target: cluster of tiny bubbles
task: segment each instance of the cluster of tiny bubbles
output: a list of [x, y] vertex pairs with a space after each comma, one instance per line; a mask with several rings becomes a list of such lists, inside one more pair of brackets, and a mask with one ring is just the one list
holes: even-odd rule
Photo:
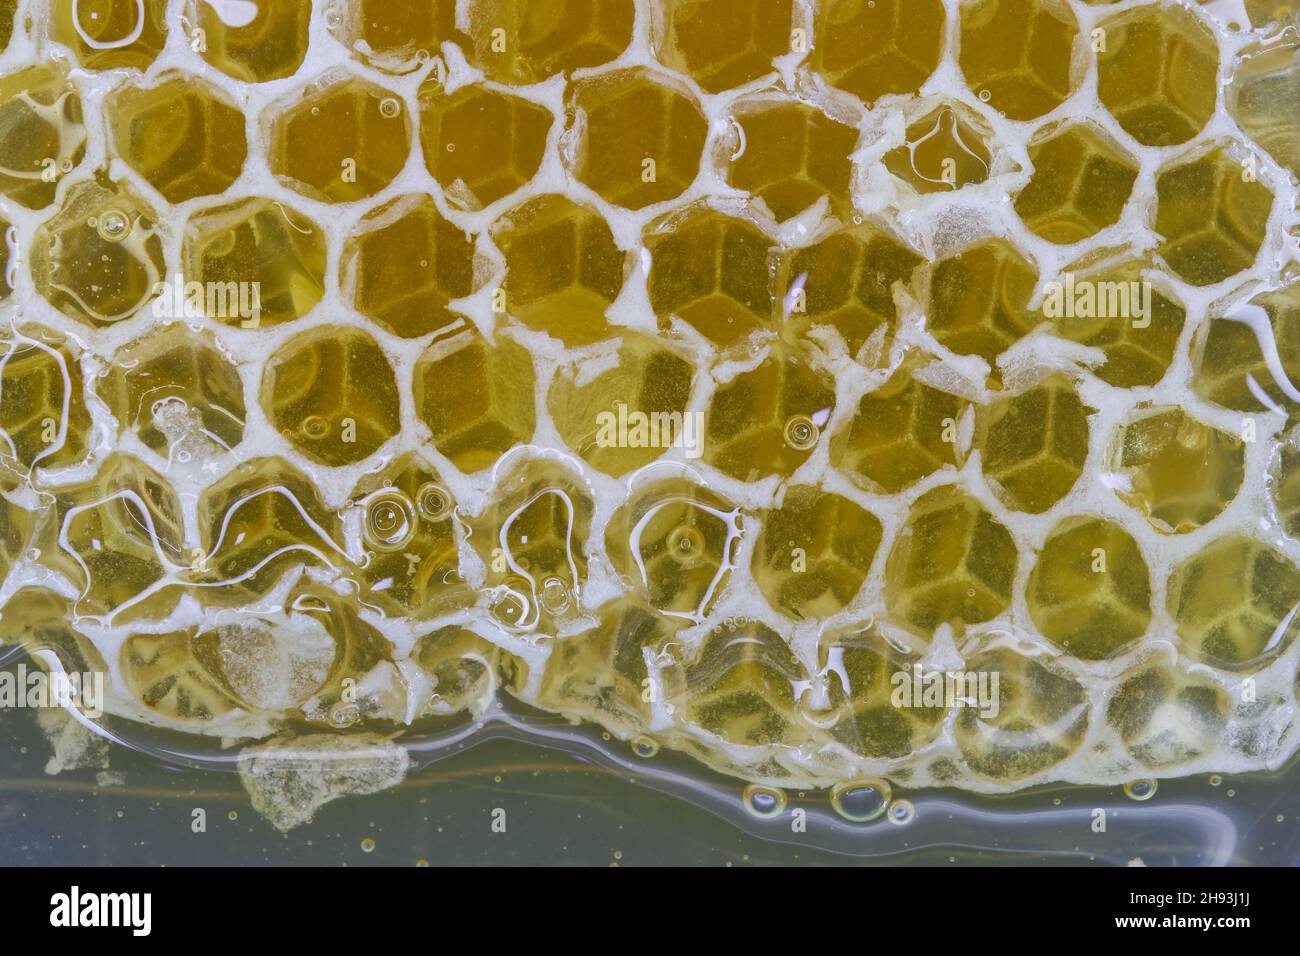
[[842, 818], [855, 823], [868, 823], [878, 818], [885, 812], [891, 801], [892, 789], [888, 781], [876, 778], [864, 778], [835, 785], [831, 792], [831, 805]]
[[820, 430], [810, 417], [803, 415], [795, 415], [787, 421], [784, 431], [787, 444], [794, 449], [802, 451], [812, 449], [817, 443], [820, 436]]
[[416, 494], [417, 507], [421, 515], [426, 519], [432, 521], [441, 520], [450, 513], [452, 506], [452, 499], [450, 494], [441, 486], [434, 482], [428, 482], [420, 487]]
[[643, 735], [635, 738], [631, 741], [631, 746], [633, 751], [636, 756], [646, 759], [653, 758], [658, 754], [660, 747], [657, 741], [649, 737]]
[[92, 217], [87, 224], [96, 229], [101, 238], [106, 241], [115, 243], [124, 239], [130, 233], [131, 223], [129, 217], [123, 212], [116, 210], [109, 210], [100, 217]]
[[359, 708], [353, 703], [339, 701], [331, 707], [328, 717], [330, 724], [338, 728], [346, 728], [357, 722], [360, 717]]
[[366, 505], [364, 531], [367, 541], [376, 548], [383, 551], [399, 550], [409, 544], [415, 533], [415, 520], [409, 500], [398, 491], [384, 491], [369, 500]]
[[901, 826], [910, 823], [915, 817], [916, 810], [912, 802], [901, 798], [892, 801], [888, 806], [887, 818], [889, 822]]
[[779, 816], [785, 809], [787, 802], [787, 796], [785, 792], [778, 788], [755, 784], [750, 784], [744, 789], [742, 797], [745, 808], [754, 817], [762, 819], [769, 819]]
[[1127, 797], [1136, 801], [1145, 801], [1154, 796], [1157, 790], [1157, 782], [1152, 779], [1139, 779], [1125, 784], [1123, 789]]

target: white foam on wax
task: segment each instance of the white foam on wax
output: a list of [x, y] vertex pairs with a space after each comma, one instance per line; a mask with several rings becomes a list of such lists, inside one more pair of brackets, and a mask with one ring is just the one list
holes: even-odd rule
[[[111, 161], [111, 172], [159, 210], [168, 277], [178, 271], [184, 222], [193, 212], [252, 196], [269, 197], [315, 222], [326, 236], [329, 265], [322, 302], [303, 320], [251, 331], [206, 318], [186, 323], [209, 331], [240, 368], [247, 414], [244, 442], [199, 468], [180, 469], [119, 429], [105, 404], [91, 399], [93, 458], [85, 465], [42, 477], [48, 487], [85, 480], [111, 448], [136, 456], [172, 480], [182, 504], [187, 551], [199, 545], [197, 502], [202, 489], [242, 461], [277, 455], [313, 477], [328, 508], [343, 509], [358, 481], [409, 451], [419, 451], [435, 466], [465, 515], [480, 514], [516, 466], [554, 455], [561, 442], [544, 400], [556, 371], [590, 358], [582, 378], [608, 366], [610, 345], [570, 351], [546, 336], [500, 323], [490, 302], [504, 261], [488, 229], [504, 212], [534, 196], [556, 191], [598, 209], [636, 265], [609, 317], [616, 325], [655, 330], [645, 284], [652, 258], [640, 239], [651, 221], [698, 200], [749, 217], [774, 240], [810, 246], [841, 225], [812, 212], [779, 229], [744, 206], [725, 180], [725, 158], [747, 148], [731, 116], [737, 100], [797, 95], [860, 129], [854, 194], [861, 219], [881, 225], [933, 259], [990, 236], [1005, 236], [1038, 263], [1041, 289], [1087, 250], [1126, 245], [1139, 254], [1159, 244], [1151, 226], [1157, 170], [1243, 138], [1225, 109], [1223, 89], [1236, 54], [1260, 36], [1216, 28], [1224, 54], [1217, 112], [1201, 134], [1182, 147], [1141, 147], [1102, 108], [1086, 39], [1095, 24], [1148, 2], [1124, 0], [1101, 8], [1071, 0], [1081, 33], [1076, 45], [1077, 92], [1062, 106], [1030, 124], [1009, 121], [965, 86], [956, 61], [960, 0], [947, 0], [947, 52], [919, 96], [885, 96], [870, 110], [813, 76], [797, 73], [798, 54], [780, 58], [775, 77], [712, 96], [685, 76], [671, 79], [698, 100], [708, 120], [709, 139], [698, 176], [679, 199], [634, 211], [612, 206], [572, 176], [567, 167], [582, 121], [566, 131], [563, 78], [509, 91], [544, 106], [555, 118], [539, 174], [520, 191], [476, 212], [455, 207], [425, 169], [417, 137], [402, 173], [374, 198], [331, 205], [302, 196], [272, 176], [265, 158], [266, 120], [321, 77], [359, 77], [381, 86], [402, 104], [403, 122], [416, 122], [418, 88], [439, 64], [436, 58], [400, 77], [381, 72], [352, 57], [326, 26], [347, 7], [319, 1], [313, 11], [306, 62], [294, 77], [257, 85], [234, 80], [206, 64], [188, 43], [199, 2], [232, 27], [251, 22], [259, 8], [248, 0], [169, 0], [167, 47], [139, 82], [153, 84], [174, 68], [204, 78], [245, 113], [250, 149], [243, 173], [227, 193], [170, 206], [123, 161]], [[1054, 780], [1106, 783], [1161, 773], [1137, 766], [1101, 715], [1118, 677], [1145, 654], [1177, 651], [1174, 628], [1165, 609], [1165, 582], [1172, 568], [1229, 529], [1248, 529], [1299, 562], [1300, 545], [1283, 534], [1264, 488], [1282, 415], [1255, 415], [1260, 440], [1247, 445], [1244, 490], [1215, 522], [1188, 535], [1163, 536], [1117, 498], [1103, 466], [1109, 437], [1145, 403], [1183, 408], [1203, 422], [1237, 433], [1244, 416], [1207, 404], [1191, 388], [1193, 340], [1211, 316], [1249, 317], [1241, 306], [1254, 292], [1275, 284], [1283, 263], [1295, 259], [1296, 188], [1270, 158], [1258, 152], [1259, 177], [1278, 197], [1257, 264], [1229, 282], [1200, 289], [1163, 275], [1152, 279], [1187, 305], [1187, 322], [1170, 372], [1153, 388], [1115, 390], [1085, 370], [1077, 376], [1079, 396], [1094, 413], [1087, 468], [1069, 496], [1043, 515], [1012, 514], [996, 497], [981, 473], [978, 453], [894, 496], [869, 493], [829, 467], [828, 438], [849, 423], [860, 397], [883, 384], [909, 344], [946, 359], [919, 374], [937, 387], [985, 401], [983, 360], [951, 355], [928, 333], [921, 305], [900, 290], [896, 351], [880, 370], [857, 364], [832, 335], [815, 361], [835, 387], [835, 407], [812, 454], [790, 481], [739, 482], [678, 451], [625, 480], [615, 480], [564, 454], [594, 499], [584, 600], [595, 606], [626, 589], [605, 553], [604, 534], [611, 517], [642, 485], [670, 473], [690, 475], [744, 511], [734, 570], [707, 620], [680, 633], [689, 649], [726, 619], [760, 622], [783, 636], [810, 674], [819, 672], [818, 647], [822, 631], [885, 620], [883, 565], [914, 501], [932, 488], [957, 481], [1012, 532], [1020, 552], [1012, 609], [968, 634], [958, 650], [948, 635], [932, 640], [927, 659], [948, 664], [981, 647], [1007, 642], [1070, 669], [1088, 693], [1094, 719], [1073, 757], [1038, 775], [1007, 784], [966, 774], [960, 785], [992, 792]], [[487, 337], [511, 336], [531, 351], [537, 368], [538, 430], [533, 444], [513, 451], [493, 470], [465, 476], [438, 453], [405, 385], [401, 389], [402, 432], [366, 461], [348, 468], [324, 469], [300, 454], [268, 421], [258, 399], [266, 359], [300, 332], [323, 323], [363, 328], [382, 346], [402, 384], [433, 337], [398, 339], [354, 312], [342, 291], [339, 264], [344, 244], [366, 212], [410, 192], [430, 194], [443, 216], [476, 237], [483, 288], [453, 306]], [[1066, 515], [1095, 515], [1120, 524], [1135, 538], [1151, 571], [1153, 622], [1142, 648], [1121, 659], [1094, 663], [1064, 660], [1032, 627], [1023, 593], [1033, 558], [1054, 525]], [[769, 607], [749, 570], [761, 513], [800, 483], [812, 483], [857, 502], [882, 519], [885, 534], [863, 588], [849, 607], [825, 621], [796, 625]], [[1141, 162], [1134, 195], [1119, 222], [1076, 246], [1056, 247], [1027, 231], [1007, 199], [1032, 173], [1027, 144], [1043, 127], [1075, 117], [1093, 121]], [[976, 113], [992, 131], [990, 179], [955, 192], [916, 197], [882, 171], [880, 157], [905, 143], [905, 129], [947, 100]], [[136, 74], [80, 70], [67, 50], [43, 39], [41, 3], [23, 0], [17, 17], [36, 16], [31, 34], [19, 29], [0, 64], [4, 73], [41, 59], [64, 59], [81, 93], [88, 135], [86, 159], [60, 182], [55, 204], [37, 212], [0, 199], [18, 249], [28, 250], [36, 227], [58, 209], [70, 186], [109, 161], [102, 101], [110, 89]], [[834, 744], [812, 753], [783, 748], [739, 748], [681, 722], [660, 700], [654, 726], [665, 742], [714, 753], [713, 762], [730, 771], [774, 761], [790, 774], [772, 783], [814, 785], [898, 769], [897, 763], [865, 760]], [[6, 325], [37, 322], [71, 338], [88, 383], [110, 364], [116, 351], [158, 325], [150, 310], [105, 329], [91, 329], [58, 313], [36, 292], [26, 269], [16, 269]], [[551, 643], [544, 635], [503, 629], [487, 611], [486, 598], [475, 608], [420, 624], [365, 614], [405, 655], [422, 633], [459, 623], [528, 662], [530, 675], [522, 696], [534, 702]], [[109, 708], [134, 720], [161, 722], [122, 692], [119, 650], [128, 634], [213, 624], [231, 611], [205, 610], [188, 595], [166, 620], [128, 627], [86, 620], [80, 626], [106, 657], [115, 686]], [[678, 323], [679, 343], [700, 369], [688, 411], [705, 412], [718, 386], [757, 365], [764, 353], [722, 356], [690, 328]], [[1168, 769], [1167, 774], [1238, 771], [1277, 765], [1297, 747], [1294, 732], [1259, 757], [1232, 747], [1234, 722], [1216, 751]], [[1031, 384], [1035, 375], [1091, 352], [1038, 333], [1016, 347], [1007, 380]], [[634, 40], [616, 62], [574, 74], [578, 81], [638, 65], [668, 76], [653, 58], [651, 0], [638, 0]], [[1298, 642], [1255, 676], [1259, 699], [1284, 701], [1275, 713], [1292, 722], [1291, 684], [1300, 647]], [[953, 735], [953, 715], [937, 740], [907, 763], [916, 785], [932, 781], [929, 767], [941, 756], [963, 766]], [[72, 593], [72, 585], [25, 561], [0, 588], [0, 600], [29, 582]], [[441, 49], [448, 92], [483, 79], [455, 46]], [[221, 736], [262, 735], [268, 730], [263, 714], [235, 715], [209, 728]], [[342, 555], [363, 553], [355, 514], [342, 540], [327, 545]], [[1242, 678], [1200, 665], [1186, 665], [1232, 694]], [[811, 34], [813, 0], [795, 0], [795, 22]], [[472, 549], [462, 546], [469, 580], [482, 580]], [[259, 607], [285, 600], [292, 581], [286, 579]], [[469, 28], [469, 0], [458, 0], [459, 24]], [[1192, 13], [1213, 24], [1213, 13], [1192, 6]]]

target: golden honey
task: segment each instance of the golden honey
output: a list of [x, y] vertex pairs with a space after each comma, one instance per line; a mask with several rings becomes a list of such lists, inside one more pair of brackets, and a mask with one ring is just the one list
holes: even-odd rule
[[[492, 721], [506, 698], [603, 728], [648, 756], [672, 747], [761, 788], [849, 786], [865, 777], [997, 792], [1048, 782], [1096, 783], [1277, 765], [1292, 752], [1300, 603], [1300, 272], [1294, 262], [1299, 145], [1295, 4], [1247, 0], [1242, 23], [1219, 4], [1069, 0], [523, 0], [256, 3], [42, 0], [24, 17], [0, 2], [0, 44], [11, 50], [0, 84], [0, 639], [111, 673], [110, 714], [245, 745], [251, 786], [285, 744], [346, 759], [466, 720]], [[902, 694], [929, 671], [959, 672], [981, 698]]]

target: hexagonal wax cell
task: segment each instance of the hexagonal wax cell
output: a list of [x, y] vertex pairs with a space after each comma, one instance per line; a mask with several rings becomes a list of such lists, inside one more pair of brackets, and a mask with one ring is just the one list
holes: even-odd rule
[[76, 463], [85, 456], [91, 437], [91, 418], [85, 401], [86, 395], [80, 360], [80, 346], [47, 329], [32, 324], [0, 331], [0, 396], [0, 462], [16, 466], [24, 473], [36, 468], [58, 468]]
[[168, 460], [204, 461], [234, 448], [242, 441], [246, 414], [242, 381], [236, 366], [217, 344], [211, 333], [196, 331], [184, 325], [166, 325], [123, 347], [115, 354], [110, 369], [97, 388], [98, 394], [109, 406], [122, 429], [134, 432], [146, 446]]
[[913, 376], [920, 362], [919, 357], [911, 357], [903, 363], [885, 383], [864, 395], [850, 423], [831, 438], [830, 463], [867, 490], [876, 493], [896, 494], [945, 466], [957, 464], [958, 425], [969, 404], [966, 400], [934, 388]]
[[[323, 296], [327, 254], [325, 233], [317, 223], [281, 201], [260, 197], [250, 197], [195, 212], [186, 223], [182, 249], [184, 283], [198, 282], [205, 292], [203, 312], [212, 318], [246, 328], [276, 325], [303, 317], [314, 308]], [[208, 293], [223, 292], [221, 297], [214, 296], [209, 309]], [[235, 289], [233, 300], [228, 291]]]
[[182, 630], [163, 634], [143, 633], [130, 635], [121, 645], [119, 665], [126, 691], [150, 710], [179, 723], [199, 725], [224, 717], [236, 711], [242, 704], [203, 665], [194, 653], [191, 634]]
[[[569, 128], [576, 137], [572, 170], [576, 178], [610, 203], [635, 210], [678, 197], [694, 182], [700, 168], [708, 127], [700, 107], [686, 89], [642, 66], [575, 81], [570, 87], [568, 103]], [[626, 122], [629, 115], [638, 118], [636, 123]]]
[[[1178, 301], [1155, 289], [1154, 284], [1146, 277], [1149, 264], [1143, 259], [1132, 259], [1102, 266], [1059, 283], [1061, 300], [1057, 303], [1044, 302], [1044, 314], [1053, 321], [1056, 335], [1102, 350], [1106, 361], [1091, 370], [1098, 378], [1120, 389], [1154, 385], [1161, 380], [1171, 363], [1186, 320], [1186, 308]], [[1077, 292], [1067, 304], [1066, 300], [1072, 288]]]
[[764, 512], [752, 563], [754, 576], [766, 600], [778, 611], [797, 620], [827, 617], [840, 611], [854, 599], [866, 579], [884, 531], [880, 519], [847, 498], [808, 485], [788, 488], [780, 505]]
[[469, 15], [473, 62], [484, 70], [488, 78], [499, 82], [524, 85], [542, 81], [558, 73], [597, 66], [615, 59], [630, 43], [635, 16], [634, 0], [548, 0], [544, 4], [531, 0], [469, 0]]
[[[665, 341], [629, 329], [598, 355], [560, 367], [551, 385], [547, 402], [553, 421], [566, 445], [597, 469], [618, 478], [680, 447], [689, 451], [704, 437], [700, 423], [686, 413], [695, 371], [690, 361]], [[592, 367], [604, 369], [589, 377], [588, 369]], [[616, 344], [616, 362], [609, 363]]]
[[729, 183], [762, 201], [779, 222], [790, 219], [826, 196], [830, 212], [843, 218], [853, 208], [849, 190], [853, 167], [850, 158], [858, 139], [858, 130], [805, 103], [763, 100], [738, 104], [733, 113], [741, 145], [731, 158], [728, 173]]
[[506, 311], [529, 328], [545, 332], [571, 346], [588, 345], [611, 334], [604, 314], [619, 294], [630, 265], [630, 254], [618, 248], [607, 222], [596, 211], [555, 194], [536, 197], [510, 211], [493, 225], [493, 238], [507, 261], [502, 287]]
[[79, 182], [67, 190], [62, 206], [56, 215], [38, 228], [33, 238], [29, 267], [35, 286], [51, 305], [70, 317], [92, 326], [107, 326], [130, 318], [154, 296], [157, 284], [163, 280], [165, 270], [158, 216], [146, 202], [134, 195], [124, 183], [114, 182], [101, 173], [91, 180]]
[[736, 745], [778, 744], [797, 745], [811, 736], [811, 728], [802, 722], [796, 703], [796, 689], [808, 681], [808, 673], [778, 633], [759, 622], [750, 620], [738, 625], [719, 625], [712, 629], [686, 666], [684, 696], [673, 705], [684, 709], [684, 719]]
[[320, 326], [291, 339], [270, 358], [263, 372], [261, 402], [271, 423], [299, 450], [314, 461], [338, 467], [364, 460], [401, 430], [397, 382], [385, 353], [369, 335], [356, 328]]
[[88, 70], [103, 70], [126, 68], [143, 71], [153, 63], [165, 45], [168, 29], [166, 20], [167, 0], [52, 0], [47, 13], [50, 38], [71, 48], [78, 62]]
[[699, 623], [705, 618], [727, 584], [740, 542], [742, 518], [739, 510], [716, 493], [685, 478], [666, 478], [641, 487], [616, 511], [606, 528], [605, 550], [622, 580], [641, 598], [668, 618]]
[[351, 202], [374, 195], [388, 185], [406, 164], [412, 140], [412, 123], [404, 102], [382, 87], [335, 69], [269, 108], [264, 119], [269, 144], [268, 161], [272, 172], [285, 184], [308, 197], [326, 202]]
[[1068, 494], [1081, 476], [1088, 452], [1089, 440], [1088, 414], [1092, 411], [1083, 405], [1068, 377], [1058, 372], [1020, 394], [1004, 397], [979, 409], [976, 445], [981, 449], [983, 472], [1000, 498], [1013, 509], [1039, 514], [1049, 509]]
[[967, 764], [977, 773], [988, 778], [1012, 781], [1039, 773], [1059, 764], [1076, 751], [1087, 730], [1090, 710], [1086, 690], [1067, 670], [1006, 647], [993, 647], [968, 659], [964, 667], [991, 696], [996, 689], [997, 700], [989, 699], [990, 710], [982, 709], [979, 697], [959, 708], [955, 728], [956, 741]]
[[491, 466], [510, 448], [530, 440], [536, 427], [535, 374], [530, 353], [519, 344], [499, 333], [491, 344], [473, 327], [461, 322], [438, 334], [417, 362], [414, 372], [414, 402], [417, 415], [430, 430], [436, 449], [464, 473], [476, 472]]
[[674, 318], [680, 319], [717, 346], [730, 347], [759, 330], [771, 328], [775, 303], [772, 286], [773, 243], [752, 223], [697, 204], [647, 225], [643, 240], [650, 257], [648, 284], [651, 305], [659, 319], [661, 328], [668, 328]]
[[1220, 315], [1214, 315], [1200, 335], [1193, 354], [1195, 365], [1192, 384], [1198, 396], [1225, 407], [1246, 412], [1283, 411], [1300, 401], [1300, 294], [1300, 282], [1292, 281], [1280, 288], [1264, 292]]
[[1107, 484], [1123, 500], [1146, 516], [1154, 528], [1164, 533], [1187, 533], [1213, 520], [1229, 505], [1239, 490], [1244, 476], [1244, 444], [1240, 437], [1199, 422], [1180, 408], [1151, 408], [1120, 428], [1112, 439], [1107, 452]]
[[1167, 586], [1168, 611], [1176, 624], [1180, 638], [1196, 659], [1233, 670], [1257, 670], [1284, 652], [1296, 635], [1294, 619], [1300, 604], [1300, 570], [1290, 558], [1265, 543], [1242, 534], [1231, 534], [1206, 546], [1176, 568]]
[[525, 630], [574, 617], [582, 612], [582, 592], [586, 582], [588, 557], [586, 548], [594, 506], [591, 489], [576, 472], [554, 461], [538, 460], [522, 462], [502, 478], [494, 492], [494, 502], [471, 522], [471, 539], [486, 567], [492, 614], [509, 627]]
[[340, 267], [344, 292], [356, 309], [387, 331], [404, 338], [418, 338], [457, 320], [448, 303], [471, 295], [485, 281], [478, 273], [473, 237], [443, 217], [429, 195], [411, 194], [397, 198], [371, 211], [359, 222], [345, 244]]
[[58, 489], [40, 544], [40, 562], [67, 577], [79, 590], [77, 613], [124, 620], [165, 617], [174, 607], [180, 595], [179, 588], [166, 586], [166, 578], [182, 565], [184, 536], [180, 503], [170, 483], [141, 461], [122, 454], [113, 454], [90, 479]]
[[550, 709], [579, 716], [602, 717], [639, 730], [650, 720], [652, 703], [644, 699], [644, 691], [650, 675], [647, 652], [657, 660], [665, 658], [676, 628], [672, 622], [636, 602], [616, 601], [602, 607], [597, 627], [556, 642], [543, 674], [539, 702]]
[[238, 14], [227, 5], [206, 0], [187, 0], [185, 22], [194, 25], [191, 31], [191, 48], [199, 40], [197, 53], [208, 63], [234, 79], [256, 83], [285, 78], [295, 74], [304, 61], [308, 47], [311, 10], [310, 4], [260, 3], [247, 20], [248, 7], [239, 8]]
[[1052, 529], [1029, 576], [1026, 593], [1030, 616], [1039, 632], [1070, 656], [1097, 661], [1122, 652], [1145, 633], [1151, 618], [1151, 587], [1147, 565], [1135, 540], [1117, 524], [1088, 516], [1063, 519]]
[[773, 474], [789, 477], [810, 457], [835, 409], [834, 379], [813, 365], [799, 350], [778, 344], [760, 364], [717, 387], [706, 414], [703, 460], [733, 478], [748, 482]]
[[968, 85], [980, 99], [1012, 120], [1029, 121], [1050, 112], [1066, 100], [1073, 90], [1072, 51], [1079, 30], [1071, 8], [1055, 0], [975, 0], [962, 6], [959, 63]]
[[1098, 93], [1102, 102], [1131, 136], [1145, 146], [1169, 146], [1183, 143], [1198, 134], [1215, 110], [1218, 88], [1219, 49], [1211, 30], [1184, 6], [1143, 5], [1102, 21], [1098, 27], [1105, 46], [1098, 51]]
[[416, 453], [407, 453], [380, 472], [362, 478], [350, 497], [361, 511], [363, 544], [371, 558], [357, 574], [366, 589], [365, 600], [395, 615], [423, 619], [447, 612], [473, 598], [460, 575], [458, 542], [453, 519], [457, 504], [438, 473]]
[[838, 231], [811, 246], [781, 254], [778, 285], [786, 332], [801, 336], [819, 325], [834, 328], [843, 339], [850, 355], [864, 360], [863, 349], [882, 327], [890, 334], [898, 313], [894, 297], [895, 286], [910, 287], [914, 272], [924, 259], [888, 233], [868, 223]]
[[336, 568], [347, 564], [341, 518], [323, 505], [315, 482], [281, 458], [259, 458], [240, 463], [199, 495], [198, 518], [201, 547], [191, 563], [189, 582], [192, 594], [206, 606], [241, 607], [267, 594], [286, 574], [300, 567]]
[[247, 152], [244, 117], [237, 106], [205, 81], [171, 71], [153, 85], [126, 84], [111, 93], [107, 106], [115, 151], [172, 204], [223, 192], [241, 175]]
[[1157, 207], [1155, 229], [1165, 240], [1157, 251], [1173, 272], [1192, 285], [1203, 286], [1223, 281], [1253, 265], [1263, 242], [1273, 202], [1272, 192], [1253, 176], [1243, 175], [1244, 167], [1220, 147], [1200, 157], [1162, 170], [1157, 177]]
[[1215, 748], [1231, 706], [1231, 697], [1203, 673], [1193, 673], [1163, 655], [1152, 654], [1137, 663], [1120, 677], [1106, 707], [1106, 720], [1118, 733], [1128, 753], [1144, 766], [1155, 768], [1171, 767], [1195, 758]]
[[454, 624], [434, 630], [420, 638], [410, 656], [432, 680], [433, 691], [429, 698], [426, 710], [421, 716], [443, 716], [468, 711], [479, 715], [494, 701], [499, 686], [515, 692], [527, 683], [528, 666], [524, 661], [487, 641], [468, 629]]
[[326, 25], [335, 38], [363, 62], [387, 72], [406, 73], [417, 69], [438, 53], [443, 42], [463, 39], [456, 29], [456, 0], [351, 0], [351, 2], [331, 2], [325, 12]]
[[[818, 726], [825, 726], [832, 717], [830, 736], [855, 753], [871, 758], [892, 758], [905, 757], [931, 742], [939, 733], [948, 710], [946, 704], [937, 706], [914, 702], [914, 706], [896, 706], [897, 675], [910, 673], [920, 657], [895, 638], [885, 639], [873, 624], [828, 630], [823, 634], [819, 650], [819, 678], [826, 679], [828, 713], [816, 714]], [[805, 694], [803, 704], [807, 708], [809, 695]]]
[[1228, 110], [1251, 140], [1265, 151], [1295, 178], [1300, 179], [1300, 133], [1293, 119], [1300, 110], [1300, 42], [1293, 40], [1248, 49], [1237, 62], [1227, 94]]
[[947, 102], [908, 125], [903, 144], [886, 154], [883, 160], [887, 169], [920, 194], [957, 190], [965, 186], [985, 182], [990, 174], [992, 155], [988, 145], [994, 134], [976, 113], [960, 103]]
[[852, 94], [870, 104], [883, 95], [917, 92], [938, 65], [943, 53], [946, 13], [941, 0], [828, 0], [818, 6], [815, 23], [815, 38], [809, 59], [809, 66], [831, 85]]
[[85, 154], [86, 136], [81, 99], [76, 86], [60, 66], [53, 64], [30, 67], [0, 78], [0, 193], [30, 209], [41, 209], [53, 202], [59, 180], [81, 162]]
[[1118, 222], [1130, 196], [1138, 171], [1137, 163], [1098, 128], [1087, 122], [1052, 131], [1046, 138], [1037, 139], [1030, 145], [1029, 156], [1035, 170], [1030, 181], [1015, 197], [1015, 209], [1030, 230], [1053, 243], [1067, 244], [1081, 241]]
[[[655, 42], [656, 55], [669, 69], [690, 75], [708, 92], [715, 93], [747, 84], [774, 72], [773, 59], [792, 51], [793, 9], [792, 0], [666, 0], [662, 8], [663, 23]], [[723, 35], [728, 42], [718, 42]]]
[[420, 138], [425, 164], [430, 174], [439, 182], [450, 205], [465, 210], [479, 210], [518, 190], [535, 176], [543, 159], [554, 118], [548, 109], [527, 99], [480, 85], [465, 85], [448, 94], [437, 78], [430, 77], [419, 88]]
[[950, 625], [959, 631], [970, 625], [984, 623], [1009, 609], [1018, 559], [1017, 548], [1009, 532], [979, 502], [955, 485], [944, 485], [926, 492], [913, 504], [906, 521], [889, 554], [886, 565], [885, 598], [889, 616], [927, 639], [939, 626]]
[[978, 355], [994, 366], [999, 355], [1038, 325], [1042, 317], [1029, 309], [1039, 272], [1008, 242], [1000, 238], [984, 241], [945, 258], [935, 265], [930, 280], [927, 317], [929, 327], [939, 343], [957, 353]]

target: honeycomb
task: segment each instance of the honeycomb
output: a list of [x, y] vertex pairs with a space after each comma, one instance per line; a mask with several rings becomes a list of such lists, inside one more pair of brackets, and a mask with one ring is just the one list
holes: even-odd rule
[[492, 719], [498, 697], [598, 726], [647, 754], [667, 746], [757, 785], [806, 789], [870, 778], [998, 793], [1052, 781], [1091, 783], [1276, 767], [1295, 751], [1300, 569], [1300, 29], [1295, 2], [1211, 0], [20, 0], [0, 8], [0, 223], [5, 239], [0, 305], [0, 640], [50, 651], [60, 667], [105, 669], [110, 717], [243, 744], [300, 740], [313, 752]]

